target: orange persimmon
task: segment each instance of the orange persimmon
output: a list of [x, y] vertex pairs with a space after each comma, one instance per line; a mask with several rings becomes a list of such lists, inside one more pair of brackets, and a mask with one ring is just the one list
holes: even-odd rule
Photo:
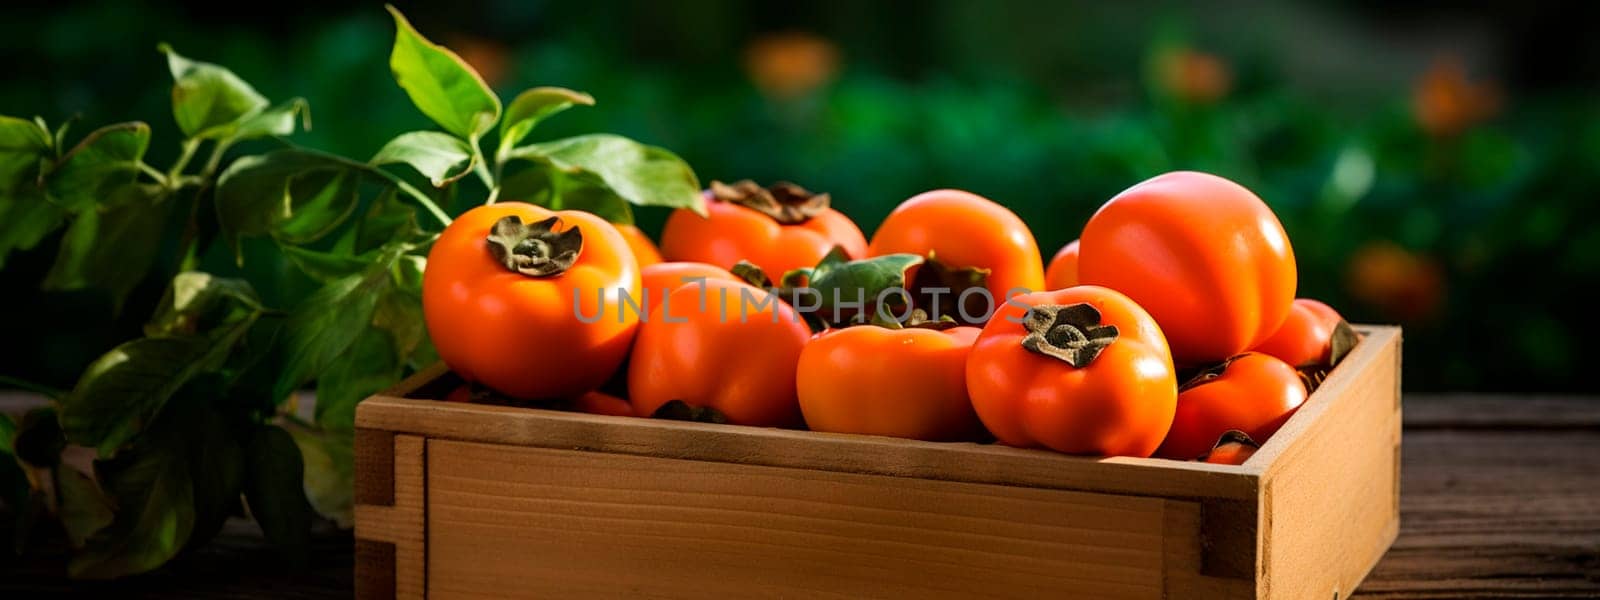
[[1080, 239], [1079, 280], [1083, 283], [1108, 287], [1126, 294], [1154, 317], [1167, 337], [1175, 360], [1181, 365], [1201, 365], [1221, 361], [1257, 345], [1278, 329], [1288, 312], [1296, 291], [1296, 265], [1290, 243], [1278, 219], [1260, 198], [1242, 186], [1218, 176], [1194, 172], [1172, 172], [1141, 182], [1108, 201], [1087, 223]]
[[[697, 285], [701, 280], [717, 279], [729, 281], [741, 281], [738, 277], [723, 268], [704, 263], [671, 261], [654, 264], [641, 269], [641, 293], [644, 297], [639, 299], [643, 312], [641, 317], [648, 317], [674, 289], [686, 285]], [[678, 309], [677, 314], [684, 309]]]
[[633, 253], [640, 268], [663, 262], [662, 255], [653, 241], [641, 230], [637, 226], [626, 224], [613, 224], [622, 235]]
[[831, 208], [828, 194], [814, 194], [792, 183], [779, 183], [766, 189], [746, 179], [730, 186], [714, 180], [706, 194], [708, 217], [703, 217], [686, 209], [677, 210], [669, 217], [661, 238], [661, 251], [666, 260], [700, 262], [728, 269], [742, 260], [752, 262], [776, 280], [790, 270], [813, 267], [837, 245], [851, 258], [863, 258], [866, 252], [866, 240], [858, 227], [846, 216]]
[[1336, 336], [1344, 319], [1336, 310], [1317, 300], [1301, 298], [1294, 300], [1288, 315], [1273, 335], [1253, 348], [1254, 351], [1270, 355], [1296, 367], [1331, 366]]
[[514, 398], [526, 400], [575, 396], [601, 386], [626, 358], [639, 316], [630, 311], [587, 320], [592, 311], [618, 310], [619, 295], [639, 296], [639, 267], [620, 232], [594, 214], [577, 211], [553, 211], [521, 202], [503, 202], [474, 208], [454, 220], [433, 244], [423, 278], [422, 303], [427, 329], [440, 357], [457, 375]]
[[[880, 224], [868, 247], [868, 255], [875, 257], [901, 253], [907, 253], [930, 258], [930, 264], [909, 269], [907, 281], [918, 281], [917, 275], [934, 263], [946, 272], [930, 284], [951, 289], [951, 304], [963, 291], [962, 286], [982, 286], [988, 293], [990, 310], [998, 309], [1009, 295], [1045, 289], [1045, 281], [1041, 256], [1031, 231], [1014, 212], [984, 197], [961, 190], [943, 189], [922, 193], [903, 202]], [[969, 299], [961, 305], [976, 308], [963, 314], [953, 314], [953, 310], [941, 310], [935, 317], [947, 316], [974, 324], [982, 324], [982, 319], [966, 319], [966, 315], [983, 312], [983, 306]]]
[[629, 361], [628, 392], [637, 416], [654, 416], [661, 407], [676, 400], [695, 408], [708, 408], [719, 412], [729, 423], [759, 426], [784, 427], [801, 423], [795, 385], [796, 367], [801, 352], [812, 332], [796, 311], [769, 292], [737, 281], [709, 279], [676, 288], [641, 326]]
[[965, 363], [980, 330], [973, 327], [954, 327], [940, 331], [922, 328], [891, 329], [873, 325], [861, 325], [826, 331], [813, 338], [801, 353], [797, 373], [798, 399], [808, 427], [817, 431], [880, 435], [932, 441], [974, 440], [982, 429], [966, 392]]
[[1045, 278], [1047, 289], [1062, 289], [1074, 286], [1079, 284], [1078, 272], [1079, 250], [1079, 240], [1073, 240], [1061, 248], [1054, 256], [1048, 264], [1046, 271]]
[[1028, 294], [1014, 297], [988, 322], [970, 354], [966, 367], [968, 392], [981, 422], [1004, 444], [1021, 447], [1046, 447], [1064, 453], [1090, 455], [1150, 456], [1162, 442], [1172, 422], [1177, 395], [1174, 368], [1162, 331], [1152, 317], [1122, 293], [1095, 286], [1081, 286]]
[[1210, 451], [1222, 436], [1230, 430], [1240, 431], [1259, 443], [1265, 443], [1307, 399], [1307, 391], [1297, 371], [1287, 363], [1266, 354], [1250, 352], [1232, 358], [1203, 372], [1179, 391], [1175, 416], [1169, 433], [1156, 454], [1162, 457], [1183, 460], [1195, 459]]

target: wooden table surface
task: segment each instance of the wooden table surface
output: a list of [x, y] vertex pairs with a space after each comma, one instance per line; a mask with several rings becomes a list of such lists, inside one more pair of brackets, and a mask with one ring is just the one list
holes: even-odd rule
[[[1364, 599], [1546, 598], [1600, 598], [1600, 398], [1553, 398], [1498, 396], [1405, 396], [1400, 536], [1391, 550], [1355, 595]], [[320, 536], [307, 566], [290, 568], [265, 546], [253, 524], [236, 519], [209, 545], [155, 573], [115, 583], [86, 584], [64, 581], [59, 564], [0, 555], [0, 598], [31, 598], [54, 595], [184, 598], [343, 598], [351, 596], [353, 558], [349, 533]]]

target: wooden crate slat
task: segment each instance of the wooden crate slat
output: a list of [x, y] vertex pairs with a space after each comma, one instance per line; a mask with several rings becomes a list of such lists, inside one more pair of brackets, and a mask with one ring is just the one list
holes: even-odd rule
[[[418, 599], [426, 597], [427, 543], [425, 525], [426, 506], [425, 439], [419, 435], [392, 435], [392, 454], [388, 462], [393, 467], [389, 475], [393, 501], [387, 505], [358, 503], [353, 507], [357, 540], [365, 542], [357, 545], [357, 563], [371, 563], [357, 571], [370, 575], [356, 579], [356, 596], [362, 600], [375, 600], [381, 598]], [[358, 454], [358, 473], [365, 473], [383, 461]], [[382, 432], [367, 432], [366, 439], [384, 439]], [[392, 573], [392, 581], [380, 580], [387, 573]], [[392, 563], [393, 567], [386, 570], [385, 563]], [[369, 489], [380, 487], [368, 484]]]
[[[1237, 552], [1253, 565], [1256, 539], [1254, 529], [1220, 529], [1208, 532], [1207, 511], [1201, 503], [1168, 501], [1164, 537], [1167, 566], [1164, 584], [1167, 593], [1166, 598], [1201, 598], [1215, 600], [1234, 600], [1255, 598], [1253, 572], [1249, 570], [1241, 572], [1217, 573], [1206, 564], [1213, 561], [1212, 556], [1220, 551]], [[1247, 509], [1251, 518], [1255, 516], [1254, 505], [1236, 501], [1229, 501]]]
[[1095, 459], [993, 445], [924, 442], [894, 438], [616, 417], [500, 406], [375, 397], [361, 403], [357, 416], [362, 427], [415, 433], [436, 439], [449, 439], [759, 465], [1072, 490], [1089, 490], [1138, 495], [1202, 497], [1255, 498], [1257, 476], [1245, 467], [1126, 457]]
[[[443, 595], [501, 594], [507, 597], [575, 597], [638, 586], [667, 597], [738, 597], [809, 594], [819, 589], [860, 597], [969, 597], [975, 593], [1013, 598], [1049, 596], [1065, 590], [1107, 599], [1163, 597], [1167, 500], [1158, 499], [698, 461], [437, 440], [429, 442], [429, 526], [435, 559], [429, 564], [431, 590]], [[1197, 528], [1189, 528], [1190, 545], [1198, 549]], [[1198, 561], [1188, 557], [1187, 567], [1198, 569]]]
[[1383, 555], [1398, 533], [1398, 467], [1401, 424], [1399, 405], [1393, 399], [1399, 374], [1400, 340], [1396, 331], [1371, 332], [1363, 344], [1382, 352], [1365, 354], [1353, 369], [1329, 377], [1316, 397], [1303, 408], [1306, 418], [1287, 426], [1266, 446], [1276, 446], [1263, 480], [1262, 521], [1264, 525], [1262, 597], [1276, 599], [1347, 597]]

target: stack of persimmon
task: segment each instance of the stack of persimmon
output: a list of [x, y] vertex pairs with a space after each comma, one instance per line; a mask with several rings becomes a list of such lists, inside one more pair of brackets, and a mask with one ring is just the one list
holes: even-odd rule
[[431, 251], [422, 289], [426, 323], [442, 360], [469, 384], [512, 402], [551, 404], [588, 412], [957, 442], [989, 440], [1080, 455], [1158, 457], [1241, 463], [1305, 402], [1314, 386], [1356, 339], [1339, 314], [1319, 301], [1295, 298], [1297, 273], [1292, 247], [1280, 223], [1261, 198], [1230, 180], [1200, 172], [1173, 172], [1141, 182], [1108, 201], [1046, 265], [1029, 227], [1009, 209], [973, 193], [935, 190], [905, 200], [868, 237], [824, 195], [790, 184], [714, 183], [705, 194], [707, 216], [680, 209], [669, 217], [658, 247], [636, 227], [612, 225], [591, 214], [503, 201], [470, 210], [445, 229]]

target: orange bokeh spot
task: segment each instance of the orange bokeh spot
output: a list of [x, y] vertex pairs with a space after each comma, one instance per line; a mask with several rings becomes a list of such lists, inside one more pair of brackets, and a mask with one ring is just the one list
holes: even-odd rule
[[837, 72], [840, 60], [838, 49], [831, 41], [814, 34], [799, 32], [765, 34], [752, 41], [745, 51], [745, 66], [752, 81], [762, 92], [772, 97], [787, 98], [803, 95], [831, 81]]
[[467, 36], [458, 36], [450, 40], [449, 47], [481, 76], [488, 85], [495, 86], [503, 81], [511, 66], [510, 54], [505, 45], [499, 42], [483, 38]]
[[1161, 53], [1156, 64], [1156, 74], [1159, 84], [1168, 94], [1192, 103], [1207, 104], [1220, 100], [1230, 92], [1234, 80], [1230, 66], [1217, 56], [1185, 48], [1178, 48]]
[[1491, 84], [1469, 82], [1464, 64], [1458, 57], [1446, 57], [1438, 60], [1419, 78], [1413, 92], [1413, 111], [1419, 125], [1431, 135], [1443, 137], [1457, 134], [1471, 126], [1489, 118], [1498, 112], [1500, 105], [1499, 91]]
[[1438, 263], [1430, 257], [1418, 255], [1388, 241], [1369, 242], [1352, 255], [1347, 268], [1347, 286], [1352, 296], [1383, 311], [1388, 317], [1404, 322], [1424, 321], [1437, 313], [1444, 294], [1444, 275]]

